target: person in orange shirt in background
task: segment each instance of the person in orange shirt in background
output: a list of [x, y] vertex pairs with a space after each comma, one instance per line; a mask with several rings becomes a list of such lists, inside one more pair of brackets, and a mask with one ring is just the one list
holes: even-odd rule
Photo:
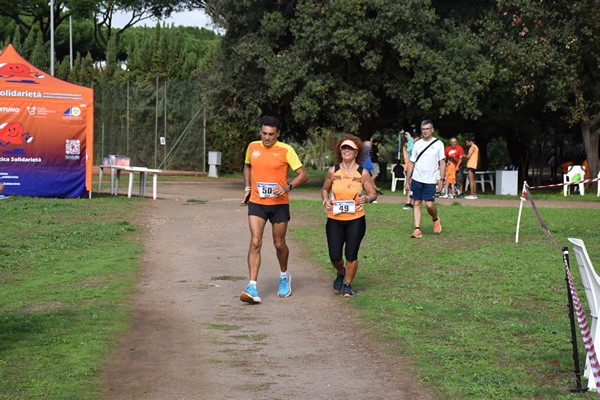
[[570, 167], [574, 164], [573, 163], [572, 161], [568, 161], [561, 164], [561, 168], [563, 175], [568, 173], [569, 167]]
[[[590, 179], [591, 177], [590, 169], [589, 168], [589, 164], [587, 160], [584, 160], [582, 164], [582, 166], [584, 170], [584, 179]], [[591, 186], [591, 183], [589, 182], [585, 184], [586, 191], [587, 189], [588, 191]]]
[[359, 138], [353, 135], [345, 134], [338, 143], [335, 154], [336, 165], [328, 170], [321, 192], [324, 208], [328, 215], [326, 226], [326, 234], [330, 261], [336, 270], [337, 275], [333, 283], [333, 288], [336, 293], [342, 293], [343, 297], [350, 297], [355, 296], [351, 285], [358, 268], [358, 253], [361, 242], [366, 232], [366, 224], [364, 204], [374, 202], [377, 197], [376, 187], [370, 174], [361, 164], [364, 158], [369, 156], [364, 144]]
[[[458, 192], [457, 195], [461, 198], [462, 190], [462, 186], [464, 182], [464, 177], [462, 171], [462, 157], [465, 153], [463, 148], [458, 143], [458, 139], [455, 137], [451, 137], [449, 141], [449, 146], [446, 147], [445, 150], [446, 159], [452, 158], [455, 160], [456, 168], [456, 179], [455, 186]], [[454, 195], [454, 192], [451, 194]]]
[[445, 182], [445, 194], [440, 198], [454, 198], [456, 179], [456, 160], [453, 158], [446, 158], [447, 164]]
[[[292, 294], [291, 277], [287, 270], [289, 250], [285, 240], [290, 213], [289, 208], [289, 192], [294, 188], [308, 181], [308, 176], [294, 149], [290, 146], [278, 141], [281, 129], [281, 123], [278, 118], [271, 116], [266, 116], [261, 119], [259, 124], [261, 140], [251, 142], [247, 148], [243, 173], [245, 182], [244, 202], [248, 202], [248, 219], [251, 237], [247, 260], [250, 277], [250, 281], [240, 296], [241, 301], [256, 304], [261, 302], [257, 286], [257, 280], [260, 267], [262, 240], [267, 220], [271, 222], [273, 240], [280, 268], [279, 287], [277, 294], [280, 297], [288, 297]], [[296, 172], [296, 177], [288, 183], [287, 176], [289, 167]]]
[[467, 165], [470, 193], [469, 195], [465, 196], [465, 199], [477, 199], [478, 197], [476, 191], [475, 173], [477, 169], [479, 156], [479, 149], [475, 142], [474, 134], [470, 134], [466, 140], [466, 143], [469, 147], [468, 154], [461, 157], [467, 158]]

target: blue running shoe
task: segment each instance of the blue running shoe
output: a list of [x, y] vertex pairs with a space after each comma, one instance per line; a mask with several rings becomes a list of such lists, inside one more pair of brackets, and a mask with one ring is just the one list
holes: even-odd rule
[[336, 277], [333, 283], [333, 286], [334, 292], [339, 293], [341, 292], [346, 271], [343, 267], [342, 272], [338, 272]]
[[282, 278], [280, 275], [279, 282], [279, 288], [277, 294], [278, 297], [288, 297], [292, 294], [291, 281], [291, 275], [288, 273], [286, 278]]
[[350, 284], [344, 284], [342, 288], [342, 293], [343, 297], [353, 297], [354, 295], [354, 293]]
[[252, 285], [248, 284], [248, 285], [242, 293], [241, 292], [240, 299], [241, 301], [246, 302], [252, 304], [257, 304], [261, 303], [261, 299], [258, 291], [256, 285]]

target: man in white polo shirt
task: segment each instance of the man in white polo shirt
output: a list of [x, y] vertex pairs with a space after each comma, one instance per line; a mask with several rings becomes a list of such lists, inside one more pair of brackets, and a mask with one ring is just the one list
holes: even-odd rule
[[446, 165], [445, 160], [445, 151], [443, 143], [439, 140], [433, 137], [433, 133], [434, 129], [433, 124], [430, 120], [424, 120], [421, 124], [422, 139], [414, 144], [412, 153], [410, 157], [407, 170], [405, 186], [414, 202], [413, 216], [415, 228], [411, 236], [413, 238], [422, 238], [421, 225], [422, 216], [421, 205], [424, 200], [428, 214], [432, 217], [433, 223], [433, 232], [437, 234], [441, 233], [442, 227], [437, 214], [437, 209], [434, 202], [436, 191], [441, 191], [443, 183], [441, 177], [445, 176]]

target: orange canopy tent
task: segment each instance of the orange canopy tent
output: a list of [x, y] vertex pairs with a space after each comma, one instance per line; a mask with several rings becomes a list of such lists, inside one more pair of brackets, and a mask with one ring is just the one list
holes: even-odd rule
[[83, 197], [92, 190], [93, 135], [93, 89], [69, 83], [53, 77], [30, 64], [17, 53], [13, 46], [9, 44], [0, 54], [0, 183], [4, 188], [4, 195], [16, 195], [42, 197]]

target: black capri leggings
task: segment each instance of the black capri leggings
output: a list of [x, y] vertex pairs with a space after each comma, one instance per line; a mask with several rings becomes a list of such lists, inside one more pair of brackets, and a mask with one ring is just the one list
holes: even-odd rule
[[355, 261], [357, 258], [360, 244], [366, 232], [366, 218], [363, 216], [357, 219], [346, 221], [342, 221], [328, 218], [326, 225], [326, 233], [330, 259], [332, 263], [336, 263], [342, 260], [342, 250], [345, 242], [345, 255], [346, 261]]

